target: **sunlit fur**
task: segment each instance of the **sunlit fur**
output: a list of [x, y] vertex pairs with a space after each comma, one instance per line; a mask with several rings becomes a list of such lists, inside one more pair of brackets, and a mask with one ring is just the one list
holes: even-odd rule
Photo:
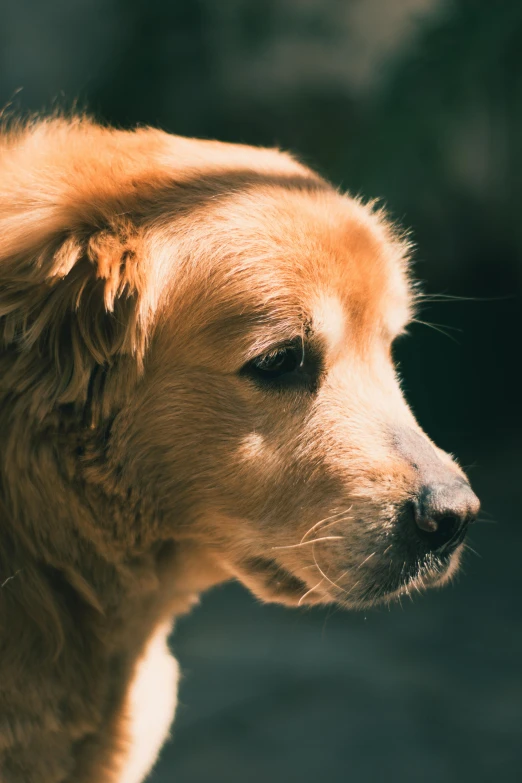
[[[407, 245], [379, 210], [339, 193], [313, 172], [282, 152], [178, 138], [150, 128], [127, 132], [103, 128], [84, 118], [55, 118], [6, 128], [0, 142], [0, 616], [0, 778], [7, 783], [139, 783], [153, 763], [174, 713], [176, 668], [165, 647], [166, 628], [208, 586], [236, 576], [259, 597], [292, 605], [334, 602], [357, 607], [443, 580], [457, 565], [458, 551], [452, 561], [406, 562], [401, 553], [397, 519], [399, 505], [411, 495], [415, 470], [390, 446], [389, 429], [400, 425], [420, 431], [403, 398], [390, 357], [390, 344], [412, 316]], [[299, 334], [319, 347], [323, 363], [320, 381], [313, 391], [268, 392], [238, 372], [249, 361]], [[450, 457], [437, 449], [438, 458], [459, 474]]]

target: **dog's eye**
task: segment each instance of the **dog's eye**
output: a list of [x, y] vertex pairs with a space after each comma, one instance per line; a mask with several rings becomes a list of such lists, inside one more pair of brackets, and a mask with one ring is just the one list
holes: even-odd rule
[[253, 368], [259, 373], [269, 378], [274, 378], [279, 377], [284, 374], [293, 372], [299, 367], [302, 357], [302, 352], [299, 353], [295, 345], [281, 347], [258, 357], [251, 362]]
[[317, 385], [319, 373], [319, 363], [317, 358], [313, 353], [305, 352], [301, 338], [275, 348], [251, 360], [241, 369], [240, 374], [249, 378], [265, 388], [274, 388], [281, 389], [294, 387], [303, 387], [311, 389]]

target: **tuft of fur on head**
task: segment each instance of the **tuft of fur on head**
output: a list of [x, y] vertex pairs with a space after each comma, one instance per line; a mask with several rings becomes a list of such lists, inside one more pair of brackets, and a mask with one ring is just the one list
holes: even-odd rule
[[84, 117], [72, 120], [54, 119], [11, 129], [0, 143], [0, 257], [3, 284], [0, 293], [0, 337], [3, 346], [2, 365], [6, 386], [22, 393], [38, 388], [38, 395], [31, 396], [41, 418], [57, 404], [86, 405], [95, 366], [105, 370], [124, 357], [130, 357], [127, 372], [141, 369], [156, 292], [146, 289], [149, 278], [146, 259], [140, 252], [140, 211], [144, 178], [152, 188], [150, 169], [151, 146], [161, 148], [161, 133], [147, 130], [128, 133], [130, 144], [122, 146], [114, 131], [96, 126]]

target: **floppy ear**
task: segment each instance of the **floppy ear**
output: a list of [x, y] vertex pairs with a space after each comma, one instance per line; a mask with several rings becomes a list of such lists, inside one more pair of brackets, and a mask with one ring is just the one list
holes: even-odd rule
[[117, 367], [126, 377], [119, 379], [119, 387], [126, 386], [138, 375], [142, 365], [151, 314], [145, 300], [146, 272], [147, 261], [142, 257], [140, 232], [129, 218], [120, 217], [92, 227], [85, 225], [53, 232], [51, 236], [40, 236], [37, 243], [14, 252], [9, 258], [1, 259], [3, 284], [0, 290], [0, 336], [6, 353], [2, 362], [7, 387], [20, 394], [32, 392], [32, 406], [40, 416], [56, 405], [72, 404], [84, 409], [88, 401], [92, 417], [97, 420], [110, 412], [114, 400], [109, 398], [106, 380], [110, 370]]
[[[14, 671], [58, 658], [66, 635], [77, 635], [92, 614], [94, 620], [99, 611], [94, 593], [71, 566], [70, 573], [41, 562], [52, 560], [46, 548], [52, 537], [38, 514], [48, 494], [63, 492], [56, 466], [48, 461], [46, 452], [24, 437], [38, 431], [33, 416], [41, 421], [58, 406], [73, 405], [86, 425], [97, 426], [113, 413], [138, 376], [142, 364], [151, 312], [144, 294], [146, 280], [139, 231], [129, 218], [105, 223], [105, 227], [75, 224], [74, 229], [40, 230], [29, 211], [0, 231], [0, 428], [3, 439], [12, 423], [11, 444], [4, 440], [0, 444], [0, 482], [6, 476], [5, 495], [11, 502], [4, 507], [0, 491], [1, 550], [0, 555], [0, 625], [8, 642], [1, 646], [3, 658]], [[63, 605], [69, 599], [74, 601], [74, 616]], [[59, 600], [53, 587], [60, 578]], [[38, 650], [38, 661], [31, 664]], [[53, 222], [45, 219], [45, 228]]]

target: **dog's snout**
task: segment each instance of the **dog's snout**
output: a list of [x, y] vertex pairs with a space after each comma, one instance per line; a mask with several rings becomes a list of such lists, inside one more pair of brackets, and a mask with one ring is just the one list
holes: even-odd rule
[[443, 460], [426, 437], [419, 432], [409, 428], [405, 428], [394, 433], [394, 444], [403, 459], [414, 469], [415, 481], [410, 503], [405, 504], [403, 512], [409, 520], [417, 538], [433, 552], [451, 545], [455, 546], [463, 540], [468, 523], [476, 518], [481, 504], [465, 478], [457, 473], [455, 468]]
[[443, 548], [451, 542], [457, 544], [463, 537], [468, 523], [473, 521], [477, 516], [480, 505], [478, 499], [467, 482], [459, 478], [452, 482], [446, 483], [436, 483], [422, 487], [413, 501], [413, 514], [418, 534], [426, 545], [433, 551]]

